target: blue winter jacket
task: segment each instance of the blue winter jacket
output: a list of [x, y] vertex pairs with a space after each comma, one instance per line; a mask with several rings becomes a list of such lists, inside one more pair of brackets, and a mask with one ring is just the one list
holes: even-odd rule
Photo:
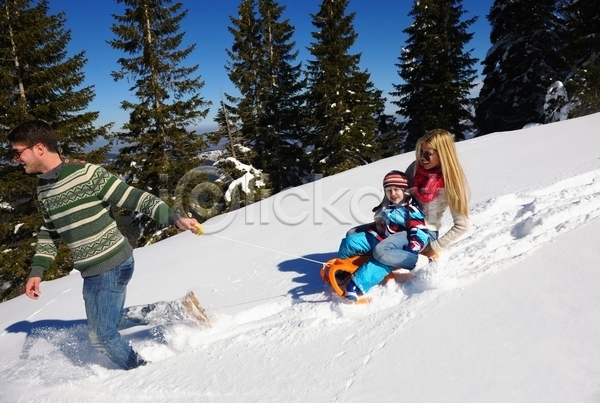
[[402, 231], [406, 231], [408, 240], [408, 250], [418, 254], [429, 241], [429, 237], [424, 214], [415, 202], [410, 197], [408, 200], [398, 205], [390, 204], [381, 206], [375, 215], [375, 220], [380, 216], [385, 225], [385, 234], [378, 234], [382, 238], [386, 238], [391, 235]]

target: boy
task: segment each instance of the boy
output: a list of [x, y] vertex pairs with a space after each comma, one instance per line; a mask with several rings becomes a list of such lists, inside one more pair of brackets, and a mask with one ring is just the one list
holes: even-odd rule
[[376, 245], [382, 240], [391, 235], [399, 233], [406, 233], [406, 242], [398, 249], [383, 251], [392, 255], [397, 263], [395, 267], [385, 265], [372, 258], [356, 271], [346, 286], [345, 297], [354, 302], [358, 300], [375, 285], [379, 283], [392, 271], [399, 268], [415, 271], [429, 263], [429, 258], [418, 253], [428, 244], [430, 237], [426, 225], [424, 215], [417, 204], [413, 202], [408, 192], [408, 178], [403, 172], [394, 170], [385, 175], [383, 182], [383, 186], [385, 193], [384, 201], [377, 208], [373, 225], [367, 232], [359, 232], [349, 235], [342, 240], [338, 253], [340, 258], [371, 254]]

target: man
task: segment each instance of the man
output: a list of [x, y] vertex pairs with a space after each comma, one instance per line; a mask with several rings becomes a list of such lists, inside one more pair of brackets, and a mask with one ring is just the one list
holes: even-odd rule
[[137, 325], [148, 324], [160, 316], [169, 319], [187, 319], [200, 322], [209, 320], [192, 292], [180, 300], [124, 309], [126, 287], [132, 276], [134, 267], [133, 250], [126, 238], [120, 233], [110, 211], [111, 205], [141, 212], [159, 222], [197, 233], [201, 228], [195, 219], [181, 217], [159, 198], [128, 185], [101, 167], [93, 164], [64, 162], [58, 151], [58, 140], [56, 132], [44, 121], [34, 120], [19, 125], [8, 136], [14, 155], [14, 160], [23, 166], [26, 173], [38, 175], [38, 197], [43, 217], [43, 223], [38, 235], [38, 242], [25, 292], [29, 298], [38, 299], [44, 270], [48, 268], [55, 257], [61, 239], [65, 241], [72, 251], [75, 270], [79, 270], [83, 278], [83, 295], [88, 323], [88, 332], [90, 343], [123, 369], [131, 369], [146, 363], [121, 336], [118, 330]]

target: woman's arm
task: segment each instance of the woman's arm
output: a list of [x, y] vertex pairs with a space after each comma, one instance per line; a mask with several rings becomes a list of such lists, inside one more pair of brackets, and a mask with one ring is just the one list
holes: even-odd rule
[[431, 248], [434, 252], [439, 253], [446, 248], [452, 243], [465, 233], [468, 229], [469, 225], [469, 218], [463, 215], [454, 212], [450, 210], [454, 223], [452, 227], [443, 235], [436, 240], [430, 243]]

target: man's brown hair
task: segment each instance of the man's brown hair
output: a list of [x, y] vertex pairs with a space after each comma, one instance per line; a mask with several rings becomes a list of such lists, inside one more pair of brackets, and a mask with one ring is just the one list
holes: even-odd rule
[[57, 134], [48, 123], [40, 120], [31, 120], [21, 124], [11, 131], [8, 135], [8, 141], [12, 143], [20, 143], [25, 145], [28, 147], [32, 147], [36, 144], [41, 143], [51, 152], [58, 153], [58, 138]]

